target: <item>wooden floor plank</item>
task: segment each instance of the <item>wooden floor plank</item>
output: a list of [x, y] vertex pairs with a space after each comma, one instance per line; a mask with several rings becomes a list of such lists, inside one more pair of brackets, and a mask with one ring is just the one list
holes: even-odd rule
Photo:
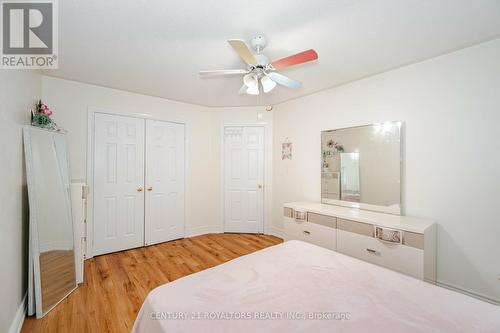
[[138, 311], [149, 291], [160, 285], [214, 266], [235, 258], [269, 246], [281, 243], [281, 239], [273, 236], [253, 234], [209, 234], [193, 237], [96, 257], [85, 261], [85, 281], [66, 299], [42, 319], [37, 320], [32, 317], [27, 317], [20, 332], [62, 332], [66, 333], [77, 332], [99, 332], [121, 333], [130, 332]]

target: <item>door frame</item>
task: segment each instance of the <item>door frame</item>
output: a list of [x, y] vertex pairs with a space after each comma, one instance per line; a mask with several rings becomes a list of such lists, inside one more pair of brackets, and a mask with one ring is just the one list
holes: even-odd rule
[[272, 160], [271, 149], [265, 148], [268, 146], [272, 148], [272, 134], [270, 125], [266, 122], [244, 123], [229, 123], [221, 123], [220, 136], [221, 153], [220, 160], [221, 165], [220, 172], [221, 186], [220, 199], [221, 224], [222, 232], [225, 232], [225, 162], [225, 145], [224, 136], [226, 127], [261, 127], [264, 129], [263, 148], [264, 161], [263, 162], [264, 167], [263, 174], [263, 187], [264, 191], [263, 196], [263, 219], [261, 233], [266, 234], [270, 234], [270, 225], [272, 209], [271, 201], [272, 195]]
[[[189, 157], [188, 124], [184, 121], [173, 120], [168, 117], [156, 117], [148, 114], [137, 112], [126, 112], [113, 110], [108, 108], [94, 107], [87, 107], [87, 143], [86, 166], [86, 183], [88, 186], [87, 201], [85, 233], [84, 260], [93, 258], [94, 254], [93, 249], [94, 215], [94, 151], [95, 131], [94, 127], [95, 117], [96, 113], [149, 120], [162, 121], [184, 125], [184, 212], [184, 238], [186, 234], [187, 216], [187, 207], [188, 187]], [[146, 141], [143, 143], [146, 145]]]

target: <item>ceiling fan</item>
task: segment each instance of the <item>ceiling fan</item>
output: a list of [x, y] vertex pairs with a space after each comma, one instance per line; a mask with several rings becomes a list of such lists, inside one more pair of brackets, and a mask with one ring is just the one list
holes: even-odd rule
[[213, 77], [224, 76], [243, 75], [243, 86], [239, 89], [239, 94], [259, 95], [262, 92], [267, 93], [274, 89], [277, 84], [293, 89], [301, 87], [301, 83], [298, 81], [276, 72], [277, 70], [319, 59], [317, 53], [312, 49], [295, 54], [272, 62], [261, 52], [265, 47], [267, 43], [265, 38], [260, 35], [251, 39], [250, 43], [253, 49], [257, 53], [252, 53], [247, 45], [243, 40], [233, 39], [227, 41], [240, 57], [247, 65], [247, 69], [221, 70], [217, 70], [199, 71], [200, 77]]

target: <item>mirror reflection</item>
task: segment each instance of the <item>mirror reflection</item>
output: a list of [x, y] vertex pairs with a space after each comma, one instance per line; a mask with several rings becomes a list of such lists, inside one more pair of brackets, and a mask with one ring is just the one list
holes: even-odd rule
[[356, 202], [360, 202], [360, 184], [359, 179], [360, 175], [359, 164], [359, 152], [354, 152], [352, 153], [340, 153], [340, 164], [341, 186], [341, 200], [344, 200]]
[[401, 122], [386, 122], [386, 123], [326, 131], [322, 132], [322, 151], [321, 194], [323, 203], [339, 204], [370, 209], [379, 207], [384, 211], [400, 214], [400, 208]]

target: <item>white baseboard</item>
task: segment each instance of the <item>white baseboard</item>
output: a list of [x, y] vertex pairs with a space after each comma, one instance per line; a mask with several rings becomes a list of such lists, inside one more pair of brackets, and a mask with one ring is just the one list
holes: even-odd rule
[[222, 231], [220, 226], [201, 226], [203, 227], [186, 228], [185, 233], [185, 237], [192, 237], [210, 233], [220, 233], [224, 232]]
[[[222, 233], [225, 231], [219, 226], [200, 226], [202, 227], [187, 228], [185, 232], [185, 237], [191, 237], [212, 233]], [[275, 236], [279, 238], [283, 238], [283, 231], [280, 229], [272, 227], [270, 227], [263, 233], [266, 234]]]
[[26, 316], [27, 304], [27, 291], [24, 295], [23, 299], [17, 310], [9, 329], [8, 333], [18, 333], [20, 332]]
[[495, 299], [485, 295], [479, 293], [464, 289], [460, 287], [447, 283], [439, 281], [437, 281], [436, 284], [437, 285], [446, 289], [447, 289], [464, 294], [469, 296], [489, 303], [497, 305], [500, 305], [500, 301], [499, 299]]
[[266, 232], [266, 234], [272, 235], [283, 239], [283, 230], [277, 228], [271, 227], [269, 227]]

